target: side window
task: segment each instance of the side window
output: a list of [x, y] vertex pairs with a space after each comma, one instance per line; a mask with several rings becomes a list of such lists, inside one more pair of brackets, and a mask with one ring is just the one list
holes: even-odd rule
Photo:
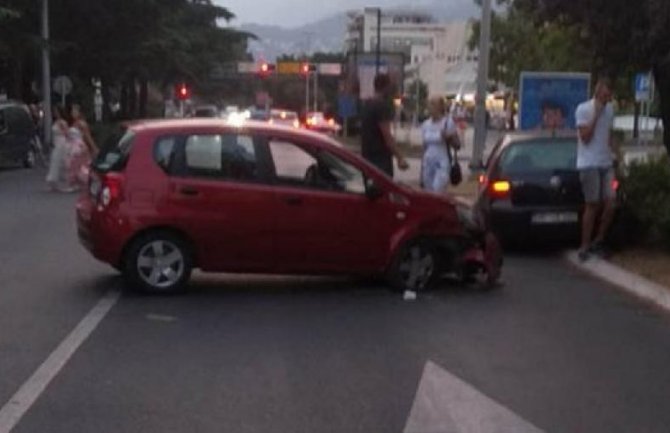
[[320, 180], [328, 189], [357, 194], [366, 194], [365, 177], [362, 171], [348, 162], [328, 152], [324, 151], [319, 154], [319, 172]]
[[154, 158], [156, 162], [165, 172], [169, 173], [172, 169], [176, 152], [177, 137], [161, 137], [156, 143], [154, 149]]
[[193, 135], [186, 137], [184, 145], [185, 165], [188, 175], [203, 177], [212, 177], [231, 180], [258, 181], [258, 168], [254, 143], [250, 136], [230, 134], [222, 135]]
[[300, 147], [292, 143], [278, 140], [271, 139], [269, 143], [269, 147], [275, 170], [275, 178], [280, 183], [301, 186], [308, 186], [306, 180], [309, 170], [316, 166], [316, 159], [311, 155]]

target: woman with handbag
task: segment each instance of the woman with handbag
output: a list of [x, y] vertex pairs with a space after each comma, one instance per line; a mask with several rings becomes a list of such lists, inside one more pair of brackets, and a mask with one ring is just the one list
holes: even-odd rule
[[422, 161], [422, 185], [425, 190], [436, 193], [444, 193], [451, 180], [452, 165], [449, 146], [458, 146], [457, 128], [451, 116], [446, 114], [446, 108], [444, 99], [440, 97], [434, 97], [429, 100], [428, 106], [430, 117], [421, 125], [421, 132], [424, 149], [424, 153]]

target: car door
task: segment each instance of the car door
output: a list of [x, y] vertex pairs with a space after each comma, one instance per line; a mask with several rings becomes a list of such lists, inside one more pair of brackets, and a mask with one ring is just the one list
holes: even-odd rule
[[272, 159], [276, 205], [274, 217], [274, 230], [275, 248], [285, 270], [310, 273], [337, 272], [368, 272], [380, 269], [385, 263], [392, 235], [397, 225], [393, 208], [385, 196], [374, 200], [365, 196], [366, 173], [355, 164], [327, 150], [315, 150], [308, 143], [269, 138], [268, 145]]
[[169, 188], [170, 212], [179, 215], [180, 224], [194, 241], [198, 252], [198, 260], [203, 270], [216, 271], [265, 271], [273, 261], [272, 239], [270, 235], [272, 230], [274, 197], [272, 189], [262, 182], [262, 165], [257, 158], [255, 139], [249, 135], [234, 133], [196, 133], [183, 136], [177, 158], [176, 176], [171, 177]]

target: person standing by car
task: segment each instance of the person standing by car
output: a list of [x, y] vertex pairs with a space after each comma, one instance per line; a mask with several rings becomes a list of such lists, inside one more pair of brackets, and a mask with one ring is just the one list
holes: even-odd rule
[[74, 104], [71, 109], [71, 114], [72, 124], [69, 131], [70, 145], [69, 172], [68, 178], [71, 186], [76, 189], [82, 186], [85, 182], [86, 172], [92, 159], [97, 153], [98, 150], [87, 123], [79, 105]]
[[436, 193], [444, 192], [449, 182], [450, 160], [449, 145], [454, 142], [457, 131], [455, 124], [451, 116], [446, 114], [446, 109], [444, 99], [440, 97], [434, 97], [429, 100], [428, 108], [430, 116], [421, 126], [421, 133], [424, 149], [424, 153], [422, 161], [422, 185], [425, 190]]
[[397, 159], [398, 169], [407, 170], [409, 165], [399, 150], [391, 133], [391, 123], [394, 117], [393, 106], [391, 99], [391, 82], [388, 74], [378, 74], [374, 80], [375, 96], [364, 103], [361, 116], [361, 144], [362, 156], [368, 161], [393, 178], [393, 156]]
[[64, 173], [68, 159], [69, 148], [68, 135], [69, 131], [68, 122], [64, 119], [63, 110], [60, 106], [53, 106], [53, 113], [52, 137], [53, 144], [49, 164], [49, 168], [46, 180], [50, 190], [56, 191], [64, 189]]
[[[578, 129], [577, 167], [579, 171], [585, 203], [582, 226], [582, 239], [579, 254], [579, 259], [585, 261], [592, 255], [604, 255], [603, 242], [614, 215], [616, 193], [614, 185], [614, 166], [611, 129], [614, 119], [614, 111], [611, 101], [612, 97], [611, 84], [608, 79], [600, 78], [596, 84], [594, 97], [590, 100], [579, 105], [576, 111], [576, 122]], [[600, 225], [594, 239], [593, 235], [596, 221], [600, 215]]]

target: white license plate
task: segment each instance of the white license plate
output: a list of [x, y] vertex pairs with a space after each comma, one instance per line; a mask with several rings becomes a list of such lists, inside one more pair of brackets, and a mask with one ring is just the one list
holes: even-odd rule
[[579, 217], [577, 212], [550, 212], [546, 213], [537, 213], [533, 215], [531, 220], [533, 224], [554, 224], [575, 223], [579, 221]]

